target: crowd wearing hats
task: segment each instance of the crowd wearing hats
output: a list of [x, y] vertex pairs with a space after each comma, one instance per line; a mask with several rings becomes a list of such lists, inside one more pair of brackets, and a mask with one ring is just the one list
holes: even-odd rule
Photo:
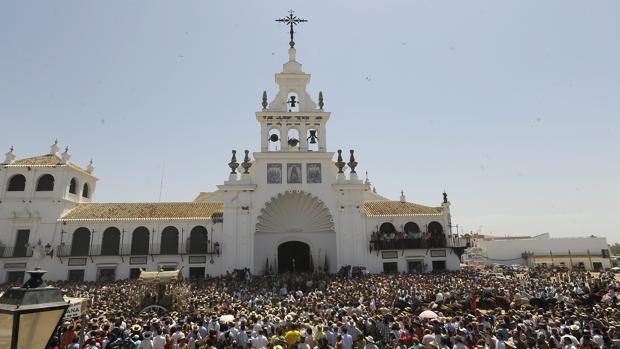
[[153, 349], [250, 349], [368, 348], [457, 349], [597, 349], [620, 348], [620, 310], [617, 293], [620, 283], [610, 272], [592, 275], [584, 271], [559, 272], [543, 269], [530, 269], [512, 277], [476, 270], [428, 274], [366, 275], [356, 277], [345, 275], [292, 274], [236, 279], [229, 277], [215, 278], [186, 284], [182, 309], [167, 313], [141, 312], [132, 294], [140, 285], [134, 281], [121, 281], [105, 284], [59, 284], [67, 296], [89, 298], [91, 302], [86, 322], [67, 321], [60, 326], [49, 347], [55, 349], [79, 349], [79, 334], [84, 326], [83, 348], [94, 349], [128, 348]]

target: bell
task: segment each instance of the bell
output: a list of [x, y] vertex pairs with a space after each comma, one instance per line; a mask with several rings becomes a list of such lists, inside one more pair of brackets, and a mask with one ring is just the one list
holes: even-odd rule
[[290, 100], [289, 103], [292, 108], [296, 107], [296, 105], [298, 102], [296, 100], [296, 96], [290, 96]]
[[291, 147], [296, 147], [300, 141], [295, 138], [290, 138], [288, 141], [288, 145]]
[[318, 132], [315, 130], [311, 130], [309, 131], [310, 135], [308, 138], [310, 144], [316, 144], [318, 138], [316, 134]]
[[276, 133], [272, 134], [269, 138], [270, 141], [273, 142], [277, 142], [279, 141], [279, 137]]

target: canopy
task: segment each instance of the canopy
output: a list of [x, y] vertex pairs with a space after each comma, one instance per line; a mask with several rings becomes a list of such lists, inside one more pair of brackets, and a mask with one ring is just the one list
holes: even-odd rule
[[430, 310], [426, 310], [419, 314], [420, 319], [421, 318], [428, 319], [433, 319], [438, 317], [438, 315], [434, 312]]
[[173, 271], [163, 271], [153, 272], [141, 271], [139, 278], [140, 281], [150, 283], [169, 283], [183, 279], [181, 272], [181, 270], [175, 270]]

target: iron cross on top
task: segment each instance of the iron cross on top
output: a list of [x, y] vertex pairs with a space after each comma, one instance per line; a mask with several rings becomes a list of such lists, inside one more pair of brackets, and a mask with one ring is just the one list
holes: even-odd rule
[[294, 11], [290, 10], [288, 16], [280, 19], [276, 19], [277, 22], [280, 22], [290, 26], [290, 47], [293, 48], [295, 44], [294, 39], [294, 32], [293, 27], [300, 23], [307, 22], [307, 20], [303, 19], [302, 19], [294, 15]]

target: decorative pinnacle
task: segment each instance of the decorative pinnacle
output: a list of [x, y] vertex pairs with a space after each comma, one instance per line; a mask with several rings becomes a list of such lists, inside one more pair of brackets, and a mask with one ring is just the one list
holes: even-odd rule
[[300, 18], [294, 15], [294, 11], [290, 10], [288, 16], [280, 19], [277, 19], [274, 21], [283, 23], [286, 25], [290, 26], [290, 40], [289, 44], [291, 48], [294, 48], [295, 43], [294, 40], [294, 32], [295, 34], [293, 27], [300, 23], [307, 22], [307, 20], [303, 19]]
[[239, 163], [237, 162], [236, 155], [236, 150], [232, 150], [232, 156], [231, 160], [228, 164], [231, 169], [231, 173], [229, 174], [237, 174], [236, 170], [239, 166]]
[[339, 171], [338, 170], [338, 174], [340, 174], [344, 173], [343, 170], [346, 164], [344, 162], [342, 156], [342, 150], [339, 149], [338, 152], [338, 156], [337, 161], [335, 164]]
[[266, 91], [263, 91], [262, 98], [262, 106], [263, 110], [266, 110], [268, 106], [267, 95]]
[[319, 109], [323, 110], [324, 104], [323, 96], [322, 91], [319, 92], [318, 103]]
[[243, 163], [241, 165], [244, 170], [243, 174], [249, 174], [249, 169], [251, 168], [252, 164], [250, 161], [249, 154], [249, 150], [245, 150], [245, 155]]
[[355, 168], [356, 168], [358, 164], [359, 163], [355, 161], [354, 152], [354, 151], [352, 148], [350, 151], [350, 159], [348, 164], [347, 164], [350, 168], [351, 169], [350, 173], [352, 174], [356, 174]]

